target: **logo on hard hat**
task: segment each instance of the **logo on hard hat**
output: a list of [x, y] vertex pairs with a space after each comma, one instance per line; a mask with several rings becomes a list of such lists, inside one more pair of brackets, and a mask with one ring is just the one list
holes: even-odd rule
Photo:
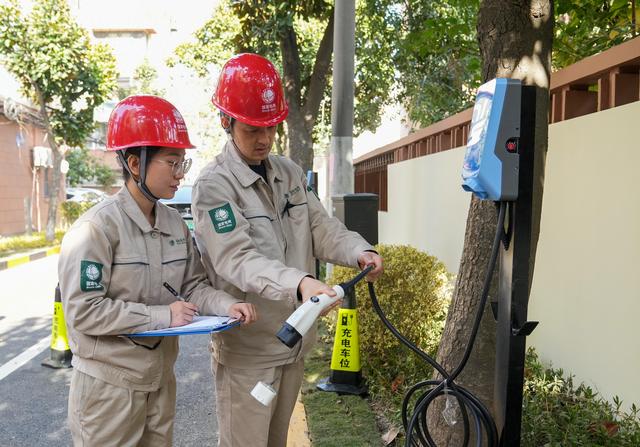
[[273, 102], [275, 98], [275, 94], [273, 90], [269, 88], [268, 88], [263, 91], [262, 96], [263, 101], [267, 104], [271, 103]]
[[176, 121], [176, 126], [179, 132], [186, 132], [187, 130], [185, 122], [182, 116], [178, 110], [177, 109], [173, 109], [173, 114]]

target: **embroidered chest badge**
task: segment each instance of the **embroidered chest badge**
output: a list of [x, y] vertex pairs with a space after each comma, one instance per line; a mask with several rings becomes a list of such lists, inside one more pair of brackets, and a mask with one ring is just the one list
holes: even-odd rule
[[208, 212], [216, 233], [224, 233], [232, 231], [236, 226], [236, 220], [231, 206], [228, 203], [220, 207], [212, 209]]
[[91, 261], [83, 260], [81, 261], [80, 284], [81, 290], [85, 292], [91, 291], [102, 290], [105, 288], [101, 283], [102, 279], [102, 274], [103, 264]]

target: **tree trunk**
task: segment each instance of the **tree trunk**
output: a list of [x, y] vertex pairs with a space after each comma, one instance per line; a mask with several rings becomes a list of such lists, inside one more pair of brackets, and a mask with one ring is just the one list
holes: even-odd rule
[[[474, 195], [471, 200], [466, 229], [463, 250], [455, 287], [444, 330], [438, 352], [437, 360], [447, 372], [452, 372], [461, 360], [469, 338], [476, 310], [479, 304], [484, 281], [488, 266], [496, 222], [496, 208], [492, 202], [479, 200]], [[483, 402], [488, 408], [492, 407], [495, 354], [495, 337], [496, 325], [489, 306], [487, 306], [471, 355], [464, 370], [455, 382], [467, 388]], [[441, 415], [444, 408], [444, 399], [438, 399], [433, 405], [433, 410], [429, 410], [429, 426], [436, 444], [443, 446], [462, 446], [462, 424], [451, 427], [445, 424]], [[497, 283], [494, 279], [491, 289], [489, 303], [496, 294]]]
[[36, 83], [31, 82], [33, 88], [36, 93], [40, 109], [40, 113], [44, 122], [53, 156], [53, 163], [52, 174], [49, 178], [49, 202], [48, 215], [45, 233], [46, 241], [52, 241], [55, 239], [55, 229], [57, 218], [57, 213], [59, 189], [61, 176], [60, 166], [62, 159], [62, 155], [57, 145], [46, 108], [46, 104], [43, 93]]
[[280, 40], [280, 46], [283, 64], [284, 91], [289, 107], [289, 115], [287, 119], [289, 147], [289, 157], [306, 171], [313, 168], [313, 131], [326, 85], [331, 61], [333, 38], [333, 13], [331, 13], [317, 52], [313, 69], [308, 86], [305, 90], [303, 98], [303, 85], [300, 78], [301, 64], [295, 31], [291, 25], [283, 33]]
[[[536, 86], [535, 162], [534, 175], [535, 180], [533, 209], [532, 252], [530, 262], [532, 275], [539, 232], [545, 157], [548, 137], [548, 116], [551, 48], [553, 33], [553, 0], [532, 0], [528, 2], [513, 2], [502, 0], [482, 0], [478, 20], [478, 40], [483, 61], [482, 73], [484, 82], [496, 77], [520, 78], [524, 85]], [[496, 217], [495, 206], [491, 203], [477, 200], [474, 196], [470, 207], [461, 262], [453, 298], [438, 354], [438, 360], [450, 373], [457, 365], [463, 354], [478, 304], [489, 257], [491, 241], [495, 232]], [[466, 368], [457, 381], [481, 399], [489, 409], [493, 410], [493, 393], [495, 361], [495, 322], [488, 305], [473, 350]], [[456, 446], [462, 443], [460, 422], [454, 429], [444, 424], [441, 414], [443, 407], [442, 402], [436, 402], [428, 417], [430, 429], [438, 445]], [[497, 289], [495, 274], [489, 302]]]
[[306, 172], [313, 168], [313, 159], [314, 155], [312, 135], [301, 118], [298, 113], [298, 116], [290, 116], [287, 122], [288, 126], [289, 144], [289, 157]]

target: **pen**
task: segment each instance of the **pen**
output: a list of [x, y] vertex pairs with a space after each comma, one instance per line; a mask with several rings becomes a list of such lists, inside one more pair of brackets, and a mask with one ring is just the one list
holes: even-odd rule
[[[163, 285], [171, 294], [179, 300], [185, 302], [187, 301], [174, 289], [166, 282], [164, 282]], [[198, 316], [199, 316], [199, 314], [196, 310], [195, 315]]]

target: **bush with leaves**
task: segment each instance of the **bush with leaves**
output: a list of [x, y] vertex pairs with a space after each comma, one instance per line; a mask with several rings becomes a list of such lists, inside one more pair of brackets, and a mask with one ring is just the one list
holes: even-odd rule
[[60, 208], [65, 228], [69, 228], [76, 220], [96, 203], [91, 201], [78, 202], [74, 201], [64, 201], [60, 206]]
[[[450, 299], [450, 277], [443, 264], [434, 257], [408, 246], [379, 245], [376, 249], [384, 259], [385, 272], [375, 283], [376, 294], [383, 310], [388, 318], [407, 338], [415, 343], [423, 350], [435, 356], [443, 328]], [[404, 395], [405, 383], [410, 385], [431, 375], [431, 368], [411, 353], [386, 329], [373, 309], [366, 282], [362, 281], [357, 287], [358, 317], [360, 328], [360, 341], [361, 363], [373, 397], [396, 400]], [[335, 267], [329, 284], [336, 284], [352, 278], [357, 272], [351, 268]], [[332, 336], [335, 331], [335, 312], [325, 317]]]
[[522, 447], [555, 446], [587, 446], [634, 447], [640, 445], [640, 418], [639, 410], [634, 404], [628, 413], [621, 410], [621, 401], [615, 396], [612, 404], [584, 384], [574, 385], [572, 376], [564, 377], [563, 369], [553, 369], [544, 367], [534, 350], [529, 348], [526, 361], [522, 427]]

